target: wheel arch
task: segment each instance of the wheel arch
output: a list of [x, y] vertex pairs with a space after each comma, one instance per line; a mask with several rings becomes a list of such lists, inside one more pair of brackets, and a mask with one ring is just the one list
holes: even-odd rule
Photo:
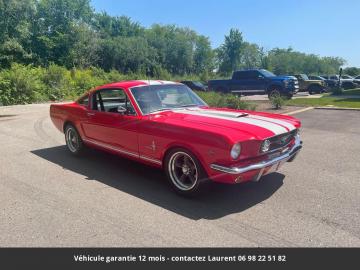
[[203, 168], [203, 169], [207, 174], [207, 171], [204, 160], [198, 151], [193, 147], [187, 144], [177, 142], [171, 144], [167, 147], [164, 150], [161, 157], [161, 158], [163, 169], [166, 163], [166, 158], [169, 153], [173, 150], [178, 148], [183, 149], [189, 152], [195, 156], [200, 163]]
[[278, 88], [281, 93], [283, 90], [283, 86], [281, 84], [277, 83], [274, 83], [270, 84], [267, 88], [266, 93], [268, 93], [273, 90], [277, 88]]
[[75, 125], [72, 121], [68, 120], [66, 120], [65, 122], [64, 120], [63, 128], [63, 132], [65, 132], [65, 129], [67, 125], [71, 125], [75, 127], [77, 129]]

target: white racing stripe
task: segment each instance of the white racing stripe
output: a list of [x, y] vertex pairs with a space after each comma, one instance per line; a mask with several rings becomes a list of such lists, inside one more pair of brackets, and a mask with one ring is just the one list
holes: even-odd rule
[[185, 114], [193, 115], [202, 116], [225, 120], [248, 124], [260, 127], [266, 129], [270, 131], [276, 135], [283, 134], [289, 131], [283, 126], [277, 123], [259, 119], [251, 118], [247, 116], [239, 117], [242, 113], [226, 112], [213, 110], [193, 109], [184, 109], [186, 110], [176, 111], [174, 112], [179, 112]]
[[279, 124], [286, 127], [289, 131], [296, 129], [296, 127], [290, 123], [286, 121], [278, 119], [271, 118], [262, 116], [254, 115], [249, 115], [250, 118], [252, 118], [267, 121]]
[[147, 85], [161, 85], [162, 83], [158, 81], [152, 80], [137, 80], [144, 83]]
[[155, 85], [170, 84], [178, 84], [175, 82], [170, 81], [156, 80], [137, 80], [144, 83], [148, 85]]

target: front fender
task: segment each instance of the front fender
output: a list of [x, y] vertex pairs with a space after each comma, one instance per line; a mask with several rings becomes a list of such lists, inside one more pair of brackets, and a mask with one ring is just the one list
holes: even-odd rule
[[275, 88], [280, 88], [278, 89], [282, 92], [284, 92], [284, 87], [283, 83], [279, 82], [277, 82], [273, 83], [275, 82], [271, 83], [272, 84], [268, 85], [266, 92], [268, 93]]

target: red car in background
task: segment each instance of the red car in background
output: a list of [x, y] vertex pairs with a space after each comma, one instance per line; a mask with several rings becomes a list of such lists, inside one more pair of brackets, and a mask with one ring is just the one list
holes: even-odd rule
[[211, 108], [184, 84], [165, 81], [142, 81], [138, 80], [113, 83], [98, 87], [90, 91], [73, 103], [51, 104], [50, 115], [53, 123], [64, 134], [67, 147], [72, 154], [77, 155], [83, 151], [85, 146], [98, 148], [157, 167], [163, 168], [173, 188], [180, 194], [194, 194], [205, 179], [226, 183], [242, 183], [248, 181], [258, 181], [262, 176], [278, 170], [283, 163], [294, 160], [302, 146], [299, 134], [300, 121], [290, 116], [251, 111]]

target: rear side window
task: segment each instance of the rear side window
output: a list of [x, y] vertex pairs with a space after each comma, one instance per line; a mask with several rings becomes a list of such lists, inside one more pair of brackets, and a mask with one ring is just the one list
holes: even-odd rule
[[250, 79], [257, 80], [255, 79], [263, 78], [263, 77], [259, 72], [255, 71], [248, 71], [248, 73], [247, 78]]
[[89, 103], [89, 99], [88, 95], [86, 95], [82, 97], [76, 102], [79, 104], [86, 107], [86, 105], [87, 107]]
[[248, 75], [247, 73], [249, 72], [245, 71], [238, 71], [240, 72], [235, 72], [233, 78], [233, 79], [237, 80], [248, 79]]

